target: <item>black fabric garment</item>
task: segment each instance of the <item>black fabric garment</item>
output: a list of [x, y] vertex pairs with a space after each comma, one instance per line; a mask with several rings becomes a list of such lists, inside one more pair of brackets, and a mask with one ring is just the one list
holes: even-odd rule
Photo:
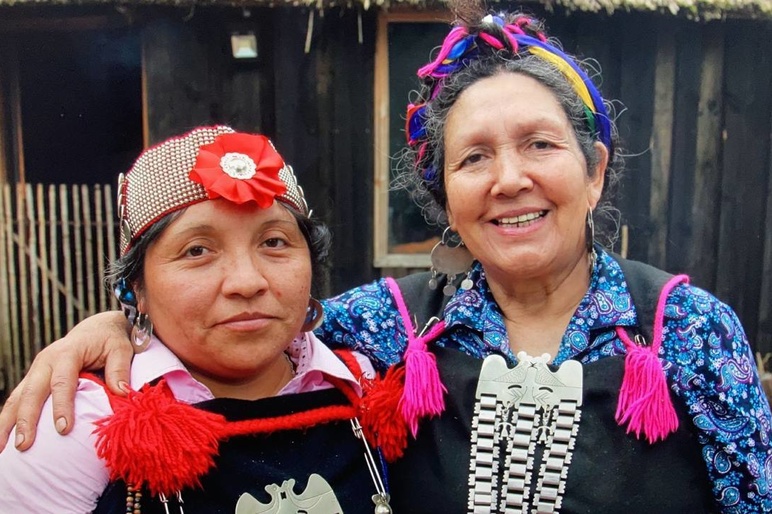
[[[330, 484], [345, 514], [372, 513], [375, 507], [370, 497], [376, 492], [365, 462], [363, 443], [354, 436], [349, 420], [318, 425], [307, 429], [276, 432], [266, 435], [235, 437], [220, 444], [220, 453], [215, 462], [215, 466], [202, 480], [202, 488], [182, 490], [183, 506], [185, 514], [206, 513], [234, 513], [239, 497], [247, 492], [266, 505], [272, 500], [265, 488], [271, 484], [281, 485], [284, 480], [295, 479], [294, 491], [298, 495], [305, 490], [308, 478], [313, 472], [321, 476]], [[321, 391], [275, 397], [254, 401], [227, 399], [216, 399], [200, 403], [196, 407], [223, 415], [230, 421], [254, 419], [290, 414], [328, 405], [348, 405], [345, 396], [335, 388]], [[126, 486], [122, 481], [109, 485], [99, 502], [95, 512], [100, 513], [126, 512]], [[160, 501], [143, 491], [142, 513], [165, 513], [164, 508]], [[169, 503], [170, 513], [180, 512], [176, 500], [172, 498]], [[309, 510], [314, 514], [337, 514], [333, 512]]]
[[[678, 411], [680, 423], [679, 430], [664, 441], [651, 445], [628, 434], [613, 420], [623, 373], [624, 357], [607, 358], [583, 367], [584, 379], [582, 415], [571, 465], [569, 469], [561, 514], [588, 513], [618, 514], [701, 513], [714, 511], [710, 485], [692, 423], [685, 412]], [[417, 440], [411, 439], [403, 458], [390, 467], [389, 475], [394, 513], [467, 513], [471, 426], [477, 382], [482, 361], [452, 349], [434, 348], [443, 382], [447, 386], [446, 410], [441, 417], [421, 422]]]
[[[684, 402], [672, 397], [680, 422], [678, 431], [663, 441], [653, 445], [629, 435], [614, 420], [624, 368], [624, 356], [616, 356], [583, 366], [583, 398], [582, 415], [561, 509], [562, 514], [587, 513], [619, 514], [698, 513], [716, 511], [694, 424], [685, 411]], [[404, 457], [389, 469], [394, 512], [427, 513], [467, 513], [471, 427], [477, 382], [483, 361], [453, 349], [434, 347], [443, 384], [447, 387], [446, 410], [441, 417], [421, 423], [417, 441], [411, 439]], [[656, 306], [660, 291], [672, 275], [646, 264], [615, 256], [625, 276], [639, 319], [638, 330], [650, 344]], [[397, 279], [410, 314], [417, 317], [417, 326], [423, 326], [432, 315], [442, 319], [444, 307], [449, 299], [443, 295], [444, 276], [436, 290], [430, 290], [426, 285], [430, 276], [428, 272]]]

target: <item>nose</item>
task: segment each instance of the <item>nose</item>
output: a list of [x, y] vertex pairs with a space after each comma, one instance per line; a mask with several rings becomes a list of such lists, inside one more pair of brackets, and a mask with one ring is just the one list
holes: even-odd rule
[[267, 274], [269, 271], [265, 269], [265, 263], [260, 260], [259, 256], [248, 252], [241, 252], [228, 259], [223, 260], [223, 267], [221, 271], [223, 274], [222, 291], [225, 296], [240, 296], [246, 298], [251, 298], [267, 290], [268, 286]]
[[533, 188], [533, 183], [526, 160], [513, 151], [508, 150], [497, 155], [492, 164], [492, 179], [491, 194], [495, 197], [501, 196], [508, 197], [513, 197], [525, 190], [529, 190]]

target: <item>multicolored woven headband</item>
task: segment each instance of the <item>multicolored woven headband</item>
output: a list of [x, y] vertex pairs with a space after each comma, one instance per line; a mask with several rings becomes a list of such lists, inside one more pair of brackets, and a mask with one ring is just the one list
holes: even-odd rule
[[[611, 123], [602, 97], [592, 81], [572, 58], [550, 43], [542, 33], [536, 33], [536, 37], [527, 34], [523, 27], [537, 24], [528, 17], [520, 17], [513, 23], [508, 24], [500, 17], [488, 15], [483, 21], [489, 23], [494, 23], [500, 27], [506, 40], [506, 44], [497, 37], [482, 30], [470, 34], [465, 27], [455, 26], [446, 37], [436, 58], [418, 70], [417, 74], [421, 79], [433, 81], [432, 88], [427, 102], [408, 105], [405, 130], [408, 144], [412, 146], [418, 146], [418, 163], [422, 160], [426, 151], [426, 119], [425, 114], [427, 103], [434, 99], [442, 89], [444, 78], [467, 66], [470, 62], [479, 58], [480, 48], [484, 45], [497, 50], [509, 50], [515, 56], [521, 56], [526, 52], [550, 63], [566, 78], [584, 104], [588, 128], [609, 150], [613, 151]], [[423, 178], [431, 182], [436, 176], [436, 171], [430, 163], [422, 172]]]

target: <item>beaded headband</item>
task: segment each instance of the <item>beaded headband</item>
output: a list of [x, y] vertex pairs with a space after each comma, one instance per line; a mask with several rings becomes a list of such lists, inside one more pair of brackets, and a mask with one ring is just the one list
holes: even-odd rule
[[209, 199], [222, 198], [237, 204], [254, 202], [261, 208], [269, 208], [276, 199], [306, 217], [310, 214], [302, 189], [298, 184], [291, 166], [287, 165], [276, 151], [269, 139], [262, 135], [238, 133], [228, 126], [198, 127], [182, 136], [172, 138], [143, 152], [128, 172], [119, 176], [117, 193], [118, 211], [121, 225], [120, 240], [121, 255], [125, 255], [131, 246], [146, 229], [166, 215], [183, 208]]
[[[494, 50], [510, 53], [514, 58], [532, 54], [552, 64], [569, 82], [583, 103], [588, 127], [594, 136], [613, 153], [612, 129], [609, 116], [602, 97], [590, 78], [576, 63], [572, 58], [550, 43], [542, 32], [535, 32], [535, 37], [526, 33], [524, 27], [536, 25], [535, 21], [523, 15], [511, 23], [506, 23], [501, 17], [489, 15], [483, 19], [483, 28], [470, 34], [466, 27], [456, 26], [447, 35], [436, 58], [418, 70], [417, 74], [429, 88], [428, 98], [422, 103], [408, 105], [405, 129], [408, 145], [417, 148], [417, 163], [424, 181], [434, 181], [437, 171], [432, 163], [425, 160], [428, 144], [426, 140], [426, 105], [437, 97], [443, 86], [443, 79], [468, 66], [470, 62], [480, 58], [481, 48], [488, 47]], [[500, 30], [501, 36], [485, 31], [485, 24], [492, 27], [494, 23]]]

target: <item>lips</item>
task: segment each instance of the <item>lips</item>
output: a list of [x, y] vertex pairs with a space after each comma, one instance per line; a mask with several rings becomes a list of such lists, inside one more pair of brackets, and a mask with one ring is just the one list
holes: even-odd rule
[[266, 326], [275, 317], [262, 313], [240, 313], [217, 323], [218, 326], [226, 327], [233, 330], [242, 331], [246, 331], [257, 330]]
[[541, 210], [539, 211], [535, 211], [511, 217], [503, 217], [492, 220], [493, 223], [499, 226], [504, 227], [521, 228], [526, 227], [545, 216], [549, 212], [545, 210]]

